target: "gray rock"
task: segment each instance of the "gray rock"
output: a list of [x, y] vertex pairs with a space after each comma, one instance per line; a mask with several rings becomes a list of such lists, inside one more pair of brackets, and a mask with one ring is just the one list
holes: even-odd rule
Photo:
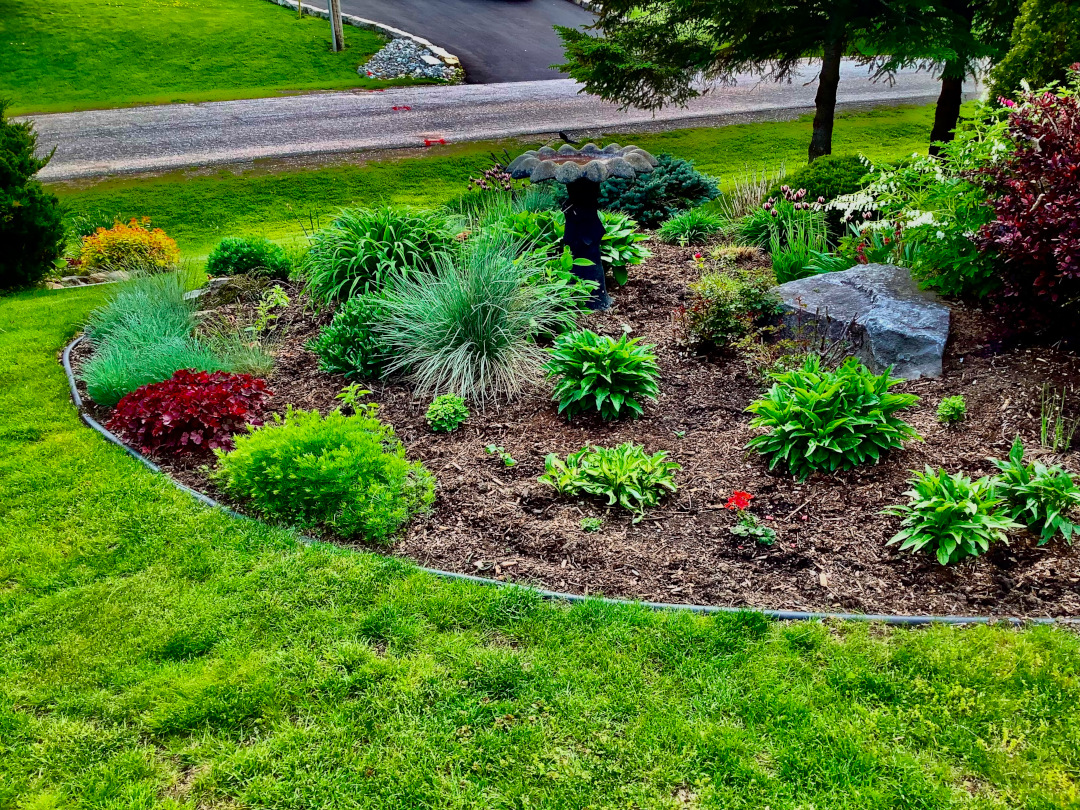
[[850, 339], [856, 355], [869, 367], [878, 373], [893, 365], [894, 375], [904, 379], [942, 376], [942, 355], [949, 335], [950, 310], [935, 294], [919, 289], [908, 269], [892, 265], [870, 264], [855, 267], [846, 271], [824, 274], [789, 282], [777, 287], [784, 308], [783, 320], [786, 333], [794, 334], [808, 330], [833, 340]]

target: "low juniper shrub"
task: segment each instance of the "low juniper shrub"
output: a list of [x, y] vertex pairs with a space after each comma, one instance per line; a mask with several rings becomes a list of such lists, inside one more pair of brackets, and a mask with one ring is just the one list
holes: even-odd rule
[[811, 355], [800, 368], [771, 375], [775, 382], [765, 397], [751, 404], [747, 410], [755, 415], [750, 426], [769, 431], [752, 439], [748, 447], [767, 457], [770, 470], [782, 464], [799, 480], [804, 480], [816, 471], [832, 473], [853, 468], [866, 463], [877, 463], [887, 450], [901, 447], [907, 439], [918, 438], [913, 428], [897, 416], [897, 412], [914, 406], [919, 398], [912, 394], [891, 393], [889, 389], [903, 381], [890, 378], [889, 371], [876, 376], [855, 358], [849, 358], [835, 371], [823, 370], [819, 356]]
[[109, 429], [144, 453], [152, 455], [171, 455], [208, 456], [216, 449], [232, 449], [234, 436], [250, 425], [259, 425], [267, 398], [271, 395], [264, 381], [247, 375], [222, 372], [198, 372], [182, 368], [166, 381], [142, 386], [120, 400], [108, 424]]
[[605, 421], [628, 416], [641, 416], [645, 401], [654, 401], [659, 393], [659, 367], [651, 345], [640, 345], [640, 339], [631, 339], [626, 333], [615, 339], [584, 330], [560, 336], [549, 351], [550, 357], [545, 367], [548, 377], [555, 380], [553, 397], [559, 404], [559, 413], [571, 416], [581, 413], [598, 412]]
[[277, 279], [287, 279], [291, 269], [288, 257], [283, 248], [263, 237], [228, 237], [221, 240], [208, 257], [206, 268], [208, 274], [212, 276], [230, 276], [248, 274]]
[[634, 524], [643, 519], [647, 509], [656, 506], [664, 495], [676, 492], [675, 474], [680, 468], [679, 464], [667, 460], [667, 453], [663, 451], [650, 455], [640, 446], [628, 442], [613, 448], [605, 448], [588, 446], [568, 456], [564, 461], [553, 453], [545, 457], [545, 473], [537, 480], [554, 488], [559, 494], [573, 496], [583, 495], [607, 499], [607, 506], [619, 506], [634, 514]]
[[908, 503], [890, 506], [883, 512], [902, 518], [900, 531], [887, 542], [891, 545], [899, 544], [901, 550], [930, 551], [942, 566], [985, 553], [993, 542], [1007, 541], [1007, 532], [1021, 527], [1002, 509], [1003, 499], [996, 494], [994, 481], [989, 478], [972, 479], [959, 473], [949, 475], [945, 470], [934, 470], [927, 465], [923, 473], [916, 472], [910, 482], [912, 488], [906, 492]]
[[322, 417], [319, 412], [288, 409], [283, 418], [275, 414], [264, 426], [236, 436], [234, 451], [215, 450], [219, 465], [212, 478], [230, 495], [247, 501], [261, 514], [306, 529], [332, 532], [343, 538], [386, 544], [411, 518], [427, 509], [434, 500], [434, 478], [420, 462], [410, 462], [392, 427], [377, 420], [375, 405], [368, 405], [349, 417], [336, 410]]
[[433, 432], [451, 432], [459, 428], [470, 416], [470, 412], [463, 398], [453, 394], [446, 394], [435, 397], [427, 410], [425, 417], [428, 424]]

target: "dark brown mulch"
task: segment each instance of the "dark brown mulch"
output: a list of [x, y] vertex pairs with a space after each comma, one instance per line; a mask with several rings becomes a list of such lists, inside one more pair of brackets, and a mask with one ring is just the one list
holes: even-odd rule
[[[994, 341], [994, 319], [978, 311], [956, 304], [943, 379], [909, 382], [898, 388], [923, 397], [907, 418], [924, 438], [876, 466], [800, 484], [785, 475], [768, 473], [762, 460], [743, 449], [753, 434], [744, 408], [764, 390], [760, 376], [740, 357], [701, 358], [677, 342], [671, 313], [687, 299], [687, 284], [697, 276], [691, 250], [653, 244], [654, 255], [616, 295], [616, 308], [591, 319], [590, 327], [614, 335], [626, 329], [656, 345], [662, 372], [662, 396], [640, 420], [606, 424], [585, 417], [569, 423], [558, 415], [546, 384], [499, 410], [474, 414], [460, 431], [447, 435], [430, 433], [423, 418], [426, 407], [404, 384], [372, 384], [383, 418], [394, 425], [412, 457], [423, 461], [439, 478], [434, 514], [415, 521], [391, 551], [431, 567], [533, 584], [562, 591], [667, 602], [827, 611], [1045, 616], [1080, 615], [1080, 548], [1056, 541], [1041, 547], [1025, 532], [981, 558], [945, 568], [928, 556], [903, 553], [885, 543], [897, 530], [897, 519], [880, 515], [881, 508], [902, 500], [910, 470], [929, 465], [980, 476], [994, 471], [986, 457], [1006, 455], [1016, 433], [1037, 453], [1041, 386], [1075, 387], [1080, 378], [1076, 356], [1047, 347], [1007, 349]], [[624, 512], [607, 511], [598, 503], [563, 499], [537, 481], [546, 453], [565, 455], [588, 443], [609, 446], [625, 441], [643, 444], [648, 451], [666, 450], [682, 467], [679, 491], [635, 526]], [[325, 321], [302, 311], [298, 298], [282, 320], [276, 370], [271, 379], [276, 406], [331, 409], [345, 380], [321, 373], [304, 344]], [[735, 518], [723, 505], [735, 488], [756, 494], [752, 510], [779, 533], [774, 547], [759, 546], [729, 534]], [[960, 393], [966, 397], [970, 418], [957, 430], [939, 426], [934, 413], [941, 398]], [[184, 482], [217, 495], [199, 470], [173, 469]], [[519, 463], [510, 469], [483, 450], [489, 443], [503, 446]], [[579, 524], [584, 516], [604, 516], [602, 530], [587, 534]], [[1055, 460], [1077, 470], [1075, 452]]]

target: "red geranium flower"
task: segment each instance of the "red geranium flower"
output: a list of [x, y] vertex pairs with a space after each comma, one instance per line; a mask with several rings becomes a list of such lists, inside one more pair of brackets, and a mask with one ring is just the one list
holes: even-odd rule
[[742, 511], [748, 508], [751, 500], [755, 497], [751, 493], [743, 491], [734, 491], [731, 497], [727, 502], [725, 508], [732, 510]]

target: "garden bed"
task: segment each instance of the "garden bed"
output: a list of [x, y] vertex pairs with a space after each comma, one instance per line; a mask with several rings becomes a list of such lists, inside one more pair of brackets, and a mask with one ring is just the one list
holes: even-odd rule
[[[1037, 453], [1042, 385], [1073, 387], [1080, 379], [1075, 356], [1049, 348], [1009, 349], [996, 340], [993, 318], [956, 304], [943, 379], [906, 382], [898, 389], [918, 394], [923, 401], [905, 417], [924, 438], [876, 465], [831, 477], [816, 476], [801, 485], [785, 474], [770, 474], [762, 460], [743, 449], [754, 433], [744, 408], [765, 389], [759, 373], [740, 356], [700, 357], [679, 342], [672, 318], [698, 274], [691, 249], [652, 244], [654, 254], [617, 293], [614, 310], [584, 318], [595, 331], [617, 336], [625, 328], [657, 346], [662, 394], [641, 419], [605, 424], [595, 417], [560, 418], [544, 383], [502, 409], [476, 413], [454, 434], [433, 434], [423, 420], [428, 401], [416, 399], [407, 385], [370, 383], [384, 419], [393, 424], [412, 458], [422, 460], [439, 478], [434, 513], [414, 521], [388, 552], [434, 567], [570, 592], [668, 602], [772, 608], [866, 612], [1055, 616], [1080, 614], [1080, 550], [1057, 540], [1039, 548], [1035, 536], [1020, 532], [982, 557], [945, 567], [926, 554], [903, 553], [885, 543], [898, 529], [896, 519], [879, 514], [885, 506], [902, 501], [910, 471], [927, 465], [978, 475], [993, 472], [987, 457], [1005, 457], [1016, 433]], [[546, 453], [565, 455], [589, 443], [610, 447], [628, 440], [651, 451], [666, 450], [681, 466], [677, 492], [635, 525], [629, 514], [586, 501], [565, 499], [537, 481]], [[279, 321], [272, 406], [330, 410], [346, 380], [318, 371], [316, 358], [304, 346], [326, 321], [305, 308], [303, 293], [295, 289], [291, 306]], [[766, 547], [729, 533], [735, 516], [723, 507], [734, 489], [755, 493], [752, 510], [779, 534], [775, 545]], [[958, 429], [940, 426], [934, 413], [941, 398], [962, 392], [970, 414]], [[157, 460], [179, 480], [223, 500], [203, 469]], [[499, 444], [518, 462], [510, 469], [483, 448]], [[603, 517], [601, 530], [587, 533], [580, 525], [585, 516]], [[243, 316], [244, 303], [221, 307], [227, 317]], [[1075, 458], [1070, 453], [1058, 461], [1075, 470]]]

